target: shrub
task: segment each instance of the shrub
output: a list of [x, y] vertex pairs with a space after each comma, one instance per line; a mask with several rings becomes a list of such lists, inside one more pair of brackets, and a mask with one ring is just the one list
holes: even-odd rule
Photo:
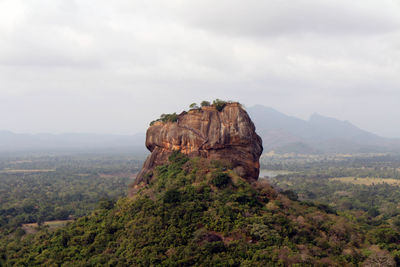
[[174, 150], [168, 158], [169, 162], [172, 163], [179, 163], [177, 164], [182, 165], [186, 163], [189, 159], [186, 155], [182, 153], [178, 150]]
[[400, 215], [399, 215], [393, 219], [393, 226], [398, 230], [400, 230]]
[[179, 191], [175, 189], [171, 189], [171, 190], [166, 191], [164, 197], [164, 202], [167, 203], [176, 203], [180, 201], [181, 195]]
[[208, 255], [209, 254], [213, 254], [222, 252], [226, 251], [226, 248], [223, 242], [222, 241], [219, 241], [215, 242], [207, 242], [205, 245], [205, 249]]
[[202, 101], [200, 105], [202, 106], [200, 107], [210, 106], [211, 105], [209, 101]]
[[179, 117], [179, 115], [175, 113], [171, 113], [173, 114], [161, 114], [160, 118], [156, 120], [154, 120], [150, 122], [150, 126], [152, 126], [155, 122], [159, 121], [164, 122], [177, 122]]
[[225, 106], [226, 106], [227, 102], [219, 99], [217, 99], [213, 101], [213, 105], [215, 106], [218, 111], [222, 111]]
[[115, 203], [113, 200], [109, 199], [102, 199], [98, 204], [98, 208], [101, 209], [110, 210], [114, 207]]
[[211, 181], [213, 185], [217, 186], [218, 188], [222, 188], [226, 186], [229, 182], [230, 181], [230, 177], [225, 173], [221, 172], [218, 172], [213, 175], [212, 181]]
[[161, 121], [164, 122], [174, 122], [178, 121], [178, 115], [175, 113], [171, 114], [162, 114], [160, 117]]
[[231, 199], [236, 202], [243, 205], [247, 205], [252, 207], [261, 206], [261, 203], [258, 201], [256, 197], [248, 193], [244, 192], [239, 192], [231, 196]]
[[380, 214], [378, 209], [376, 207], [372, 207], [368, 209], [368, 215], [371, 217], [376, 217]]
[[189, 105], [189, 108], [192, 109], [197, 109], [200, 107], [196, 104], [198, 103], [193, 103]]
[[232, 163], [227, 160], [212, 160], [211, 159], [210, 164], [213, 168], [219, 169], [219, 171], [225, 171], [227, 169], [232, 169]]
[[337, 214], [336, 210], [330, 206], [326, 204], [320, 203], [316, 205], [318, 206], [317, 207], [325, 212], [329, 214]]

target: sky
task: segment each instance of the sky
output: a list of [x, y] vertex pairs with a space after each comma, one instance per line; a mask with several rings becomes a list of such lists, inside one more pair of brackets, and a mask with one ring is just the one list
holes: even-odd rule
[[189, 104], [217, 98], [238, 101], [249, 107], [259, 104], [274, 108], [289, 115], [305, 119], [315, 112], [325, 116], [349, 121], [361, 128], [386, 137], [400, 137], [400, 0], [219, 0], [148, 0], [144, 1], [126, 0], [0, 0], [0, 128], [20, 133], [61, 133], [65, 132], [129, 134], [145, 131], [150, 121], [158, 118], [161, 113], [179, 112], [188, 108]]

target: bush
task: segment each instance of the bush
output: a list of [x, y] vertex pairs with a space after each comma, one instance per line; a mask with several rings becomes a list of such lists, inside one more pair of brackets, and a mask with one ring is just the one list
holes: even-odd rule
[[179, 191], [175, 189], [171, 189], [171, 190], [166, 191], [164, 197], [164, 202], [167, 203], [178, 203], [180, 201], [181, 195]]
[[222, 111], [225, 106], [226, 106], [227, 102], [219, 99], [217, 99], [213, 101], [213, 105], [215, 106], [218, 111]]
[[336, 210], [330, 206], [326, 204], [320, 203], [316, 205], [318, 206], [317, 207], [325, 212], [329, 214], [337, 214]]
[[227, 187], [225, 186], [228, 184], [230, 180], [229, 174], [228, 176], [226, 173], [219, 172], [215, 174], [214, 174], [211, 183], [219, 188]]
[[200, 107], [196, 104], [198, 103], [193, 103], [189, 105], [189, 108], [192, 109], [197, 109]]
[[257, 199], [256, 197], [248, 193], [244, 192], [239, 192], [231, 196], [232, 201], [234, 201], [242, 205], [247, 205], [252, 207], [261, 206], [261, 204]]
[[372, 207], [368, 209], [368, 215], [371, 217], [376, 217], [380, 214], [378, 209], [376, 207]]
[[114, 207], [115, 203], [113, 200], [109, 199], [102, 199], [99, 203], [98, 205], [99, 209], [111, 210]]
[[186, 163], [189, 159], [186, 155], [182, 153], [178, 150], [174, 150], [168, 158], [169, 162], [172, 163], [179, 163], [177, 164], [182, 165]]
[[177, 122], [178, 120], [178, 115], [175, 113], [171, 114], [162, 114], [160, 117], [161, 121], [164, 122]]
[[393, 226], [398, 230], [400, 230], [400, 215], [399, 215], [393, 219]]
[[210, 106], [211, 105], [209, 101], [202, 101], [201, 103], [201, 107]]
[[152, 126], [155, 122], [159, 121], [164, 122], [177, 122], [179, 117], [179, 115], [175, 113], [171, 113], [173, 114], [161, 114], [160, 118], [156, 120], [154, 120], [150, 122], [150, 126]]
[[214, 242], [209, 242], [205, 244], [205, 249], [208, 255], [209, 254], [213, 254], [220, 253], [226, 251], [226, 248], [223, 242], [221, 241], [218, 241]]

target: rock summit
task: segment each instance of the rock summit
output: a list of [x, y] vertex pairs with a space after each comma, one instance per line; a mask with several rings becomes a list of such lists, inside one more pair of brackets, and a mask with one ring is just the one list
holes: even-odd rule
[[151, 152], [144, 164], [134, 183], [133, 190], [143, 183], [149, 183], [154, 168], [168, 162], [168, 158], [174, 151], [178, 151], [190, 157], [201, 157], [213, 160], [220, 160], [224, 162], [228, 162], [235, 172], [250, 182], [258, 179], [259, 173], [259, 158], [263, 150], [261, 138], [256, 134], [254, 125], [247, 113], [239, 103], [226, 103], [222, 106], [211, 105], [193, 109], [175, 116], [174, 121], [156, 121], [151, 124], [146, 133], [146, 146]]

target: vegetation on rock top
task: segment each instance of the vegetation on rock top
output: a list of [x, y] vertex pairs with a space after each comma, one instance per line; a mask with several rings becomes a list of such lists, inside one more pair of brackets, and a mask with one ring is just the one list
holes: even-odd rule
[[[225, 106], [230, 103], [235, 103], [231, 101], [226, 101], [218, 99], [215, 99], [212, 103], [212, 104], [208, 101], [201, 101], [200, 106], [195, 103], [190, 104], [189, 107], [191, 110], [196, 109], [201, 109], [201, 107], [203, 107], [214, 106], [218, 111], [222, 111]], [[170, 122], [177, 122], [178, 120], [179, 115], [175, 113], [171, 113], [173, 114], [161, 114], [160, 118], [156, 120], [150, 122], [150, 126], [151, 126], [156, 122], [165, 122], [163, 123]]]

